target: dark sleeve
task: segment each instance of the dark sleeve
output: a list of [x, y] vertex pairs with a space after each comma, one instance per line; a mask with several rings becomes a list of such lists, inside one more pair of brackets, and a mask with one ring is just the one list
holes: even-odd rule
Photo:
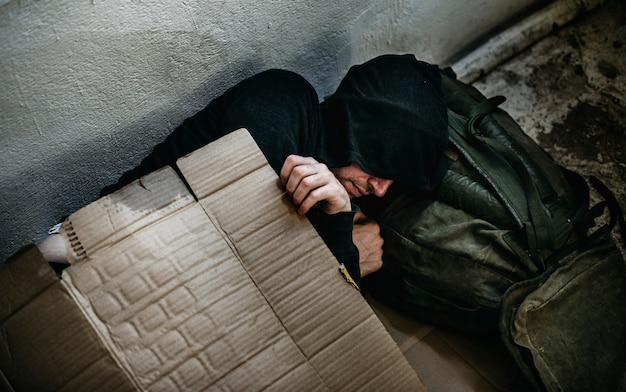
[[359, 285], [360, 279], [359, 252], [357, 248], [354, 244], [352, 239], [353, 221], [356, 210], [354, 209], [350, 212], [345, 212], [329, 215], [317, 210], [312, 211], [306, 215], [310, 221], [338, 261], [344, 264], [353, 280]]

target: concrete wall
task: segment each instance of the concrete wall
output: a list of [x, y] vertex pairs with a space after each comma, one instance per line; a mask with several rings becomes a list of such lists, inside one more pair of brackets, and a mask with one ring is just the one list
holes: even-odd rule
[[124, 171], [132, 167], [158, 142], [184, 119], [203, 107], [214, 97], [236, 82], [258, 71], [272, 67], [291, 69], [304, 75], [316, 88], [321, 97], [332, 92], [348, 67], [382, 53], [413, 53], [423, 60], [446, 65], [470, 44], [538, 1], [534, 0], [353, 0], [340, 1], [265, 0], [213, 1], [74, 0], [70, 1], [0, 0], [0, 231], [0, 260], [4, 260], [26, 242], [41, 240], [49, 227], [62, 217], [95, 200], [101, 187], [112, 182]]

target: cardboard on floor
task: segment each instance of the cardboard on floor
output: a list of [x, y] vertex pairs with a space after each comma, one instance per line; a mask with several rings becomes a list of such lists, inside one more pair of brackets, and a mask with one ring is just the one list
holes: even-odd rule
[[193, 194], [171, 168], [162, 169], [72, 214], [63, 225], [62, 233], [70, 249], [70, 265], [59, 280], [34, 245], [26, 246], [0, 269], [0, 283], [6, 294], [0, 298], [0, 381], [13, 390], [133, 390], [160, 391], [187, 390], [330, 390], [335, 391], [426, 390], [422, 383], [362, 295], [345, 281], [338, 271], [338, 263], [307, 220], [297, 214], [280, 187], [275, 174], [248, 133], [242, 129], [179, 160], [179, 167]]

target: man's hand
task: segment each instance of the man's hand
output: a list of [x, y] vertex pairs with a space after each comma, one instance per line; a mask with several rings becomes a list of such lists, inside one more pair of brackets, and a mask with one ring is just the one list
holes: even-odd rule
[[290, 194], [299, 214], [305, 214], [315, 206], [319, 204], [323, 211], [328, 214], [351, 211], [351, 205], [348, 193], [327, 166], [310, 157], [304, 157], [296, 155], [291, 155], [286, 158], [280, 173], [280, 179], [286, 190]]
[[354, 217], [353, 238], [353, 242], [358, 249], [359, 253], [359, 261], [361, 278], [380, 269], [383, 264], [382, 256], [383, 252], [382, 248], [384, 241], [380, 234], [380, 228], [378, 224], [372, 220], [368, 219], [362, 212], [357, 212]]
[[45, 260], [45, 261], [50, 262], [64, 263], [69, 264], [67, 256], [66, 247], [65, 243], [60, 234], [51, 234], [47, 238], [37, 245]]

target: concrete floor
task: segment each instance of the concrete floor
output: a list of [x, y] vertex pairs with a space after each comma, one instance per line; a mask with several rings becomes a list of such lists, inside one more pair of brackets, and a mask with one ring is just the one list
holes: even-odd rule
[[[594, 175], [604, 182], [614, 193], [622, 207], [626, 207], [626, 5], [623, 0], [609, 0], [566, 26], [554, 29], [552, 34], [498, 67], [473, 84], [487, 96], [504, 95], [508, 99], [501, 107], [517, 120], [523, 129], [562, 165], [586, 177]], [[592, 191], [592, 201], [597, 196]]]

